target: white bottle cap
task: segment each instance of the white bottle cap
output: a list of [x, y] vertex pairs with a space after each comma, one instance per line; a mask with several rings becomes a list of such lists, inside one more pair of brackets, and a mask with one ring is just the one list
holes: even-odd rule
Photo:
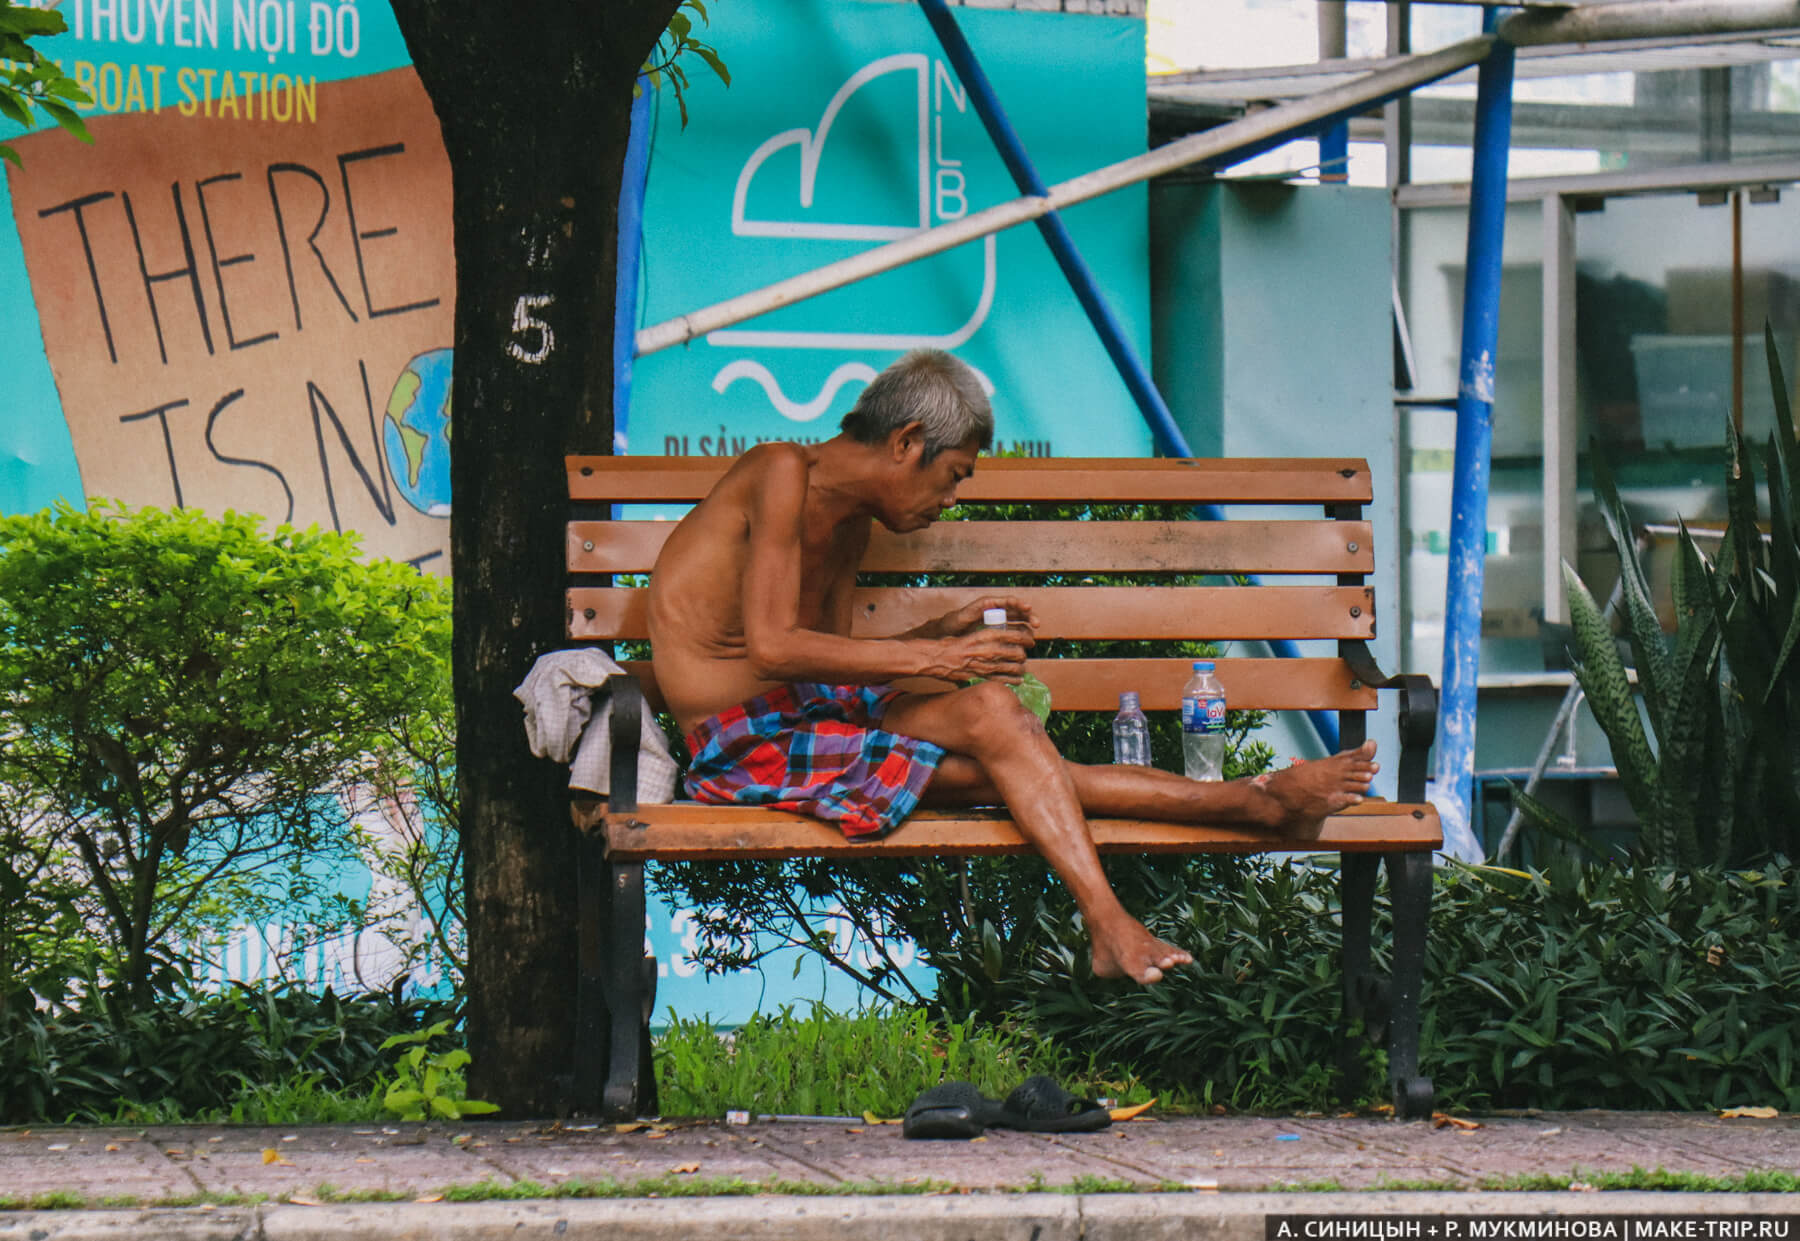
[[1008, 622], [1008, 611], [1004, 608], [986, 608], [983, 613], [983, 625], [990, 627], [1005, 627]]

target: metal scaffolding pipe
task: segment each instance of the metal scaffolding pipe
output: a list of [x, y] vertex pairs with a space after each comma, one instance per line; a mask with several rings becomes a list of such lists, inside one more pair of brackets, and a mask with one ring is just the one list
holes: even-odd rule
[[1590, 43], [1642, 38], [1687, 37], [1763, 32], [1800, 28], [1800, 3], [1795, 0], [1613, 0], [1601, 3], [1584, 4], [1562, 12], [1530, 11], [1513, 15], [1499, 24], [1498, 37], [1514, 46]]
[[1485, 34], [1369, 74], [1348, 83], [1262, 111], [1052, 186], [1045, 195], [1021, 197], [705, 308], [645, 328], [636, 335], [638, 354], [646, 355], [921, 259], [1150, 178], [1201, 162], [1229, 163], [1275, 146], [1295, 135], [1378, 105], [1483, 60], [1495, 41]]

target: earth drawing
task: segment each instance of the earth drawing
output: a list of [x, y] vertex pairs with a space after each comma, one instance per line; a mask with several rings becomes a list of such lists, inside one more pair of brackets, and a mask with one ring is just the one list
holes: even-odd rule
[[408, 363], [395, 382], [384, 411], [383, 438], [388, 471], [401, 495], [413, 508], [429, 516], [448, 518], [451, 511], [450, 476], [451, 429], [452, 349], [442, 348], [419, 354]]

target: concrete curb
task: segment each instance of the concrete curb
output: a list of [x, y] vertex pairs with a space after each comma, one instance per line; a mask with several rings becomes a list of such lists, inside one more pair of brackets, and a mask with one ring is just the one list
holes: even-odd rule
[[253, 1208], [0, 1212], [0, 1241], [436, 1241], [486, 1241], [501, 1237], [540, 1241], [771, 1241], [1006, 1241], [1263, 1241], [1267, 1214], [1588, 1216], [1759, 1215], [1791, 1218], [1790, 1235], [1800, 1234], [1800, 1195], [1631, 1192], [1539, 1193], [1364, 1192], [1275, 1194], [1163, 1193], [1078, 1195], [1046, 1193], [867, 1197], [742, 1197], [405, 1204], [266, 1205]]

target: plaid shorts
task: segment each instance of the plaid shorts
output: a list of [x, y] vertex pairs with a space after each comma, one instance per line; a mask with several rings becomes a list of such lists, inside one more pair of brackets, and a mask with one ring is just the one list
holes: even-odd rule
[[848, 839], [880, 837], [893, 829], [913, 811], [945, 751], [928, 741], [896, 735], [874, 727], [899, 691], [885, 686], [838, 686], [802, 683], [781, 686], [700, 724], [686, 739], [693, 760], [685, 780], [688, 794], [701, 802], [763, 806], [798, 812], [838, 824]]

